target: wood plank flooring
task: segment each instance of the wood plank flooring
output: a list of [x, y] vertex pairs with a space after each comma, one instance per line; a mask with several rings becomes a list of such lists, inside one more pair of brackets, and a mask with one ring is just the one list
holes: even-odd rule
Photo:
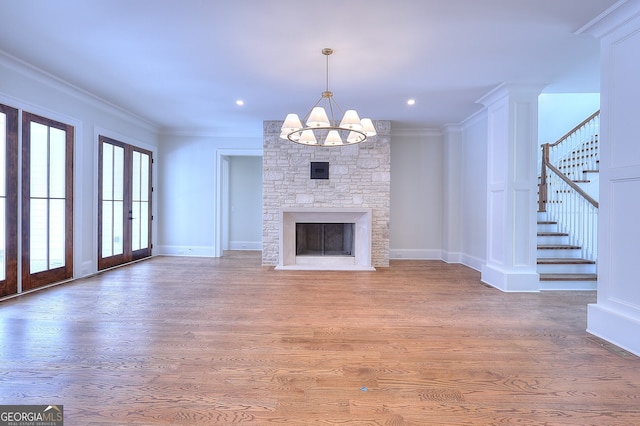
[[64, 404], [65, 425], [232, 425], [238, 423], [262, 425], [466, 425], [512, 424], [527, 425], [640, 425], [640, 359], [586, 334], [586, 305], [595, 302], [596, 292], [504, 293], [481, 284], [479, 273], [463, 266], [434, 261], [392, 261], [390, 267], [373, 272], [279, 271], [261, 266], [259, 252], [230, 252], [220, 259], [159, 257], [0, 303], [0, 404]]

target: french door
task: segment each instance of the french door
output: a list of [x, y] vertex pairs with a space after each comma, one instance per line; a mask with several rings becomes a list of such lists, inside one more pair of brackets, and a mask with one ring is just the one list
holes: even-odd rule
[[0, 104], [0, 297], [17, 293], [17, 247], [18, 239], [17, 235], [18, 217], [18, 110]]
[[74, 127], [23, 111], [22, 117], [22, 291], [71, 278], [73, 274], [73, 147]]
[[151, 256], [152, 244], [151, 236], [152, 222], [151, 196], [152, 190], [152, 152], [102, 136], [99, 136], [99, 162], [98, 251], [98, 270], [103, 269]]

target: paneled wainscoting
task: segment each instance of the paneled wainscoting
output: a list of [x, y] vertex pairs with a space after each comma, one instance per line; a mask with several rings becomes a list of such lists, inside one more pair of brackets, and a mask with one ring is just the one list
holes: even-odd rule
[[640, 359], [586, 334], [586, 304], [595, 302], [596, 292], [504, 293], [481, 284], [479, 273], [463, 266], [434, 261], [392, 261], [390, 267], [371, 272], [305, 271], [280, 271], [261, 265], [260, 252], [229, 252], [222, 258], [157, 257], [81, 280], [0, 302], [0, 404], [64, 404], [65, 425], [227, 425], [236, 423], [310, 425], [449, 425], [528, 424], [623, 425], [640, 424]]

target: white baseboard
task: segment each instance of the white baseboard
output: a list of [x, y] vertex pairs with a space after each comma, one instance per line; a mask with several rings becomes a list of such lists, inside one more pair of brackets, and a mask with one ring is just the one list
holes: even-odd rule
[[447, 252], [436, 249], [390, 249], [390, 259], [395, 260], [400, 260], [404, 259], [411, 260], [441, 260], [447, 263], [459, 263], [478, 271], [480, 271], [485, 262], [484, 260], [461, 252]]
[[640, 335], [640, 311], [627, 311], [627, 306], [620, 310], [616, 305], [608, 306], [601, 304], [589, 304], [587, 308], [587, 332], [612, 343], [617, 346], [626, 350], [640, 357], [640, 340], [636, 337]]
[[505, 269], [496, 264], [484, 264], [481, 270], [481, 281], [504, 292], [539, 292], [539, 277], [537, 272], [531, 270], [523, 271], [511, 269]]
[[97, 271], [97, 263], [96, 263], [92, 261], [85, 261], [80, 264], [80, 267], [74, 275], [74, 279], [85, 277], [95, 274]]
[[442, 254], [442, 260], [447, 263], [462, 263], [462, 261], [463, 253], [459, 252], [453, 252], [443, 251]]
[[177, 256], [202, 257], [215, 257], [215, 250], [213, 246], [177, 246], [159, 245], [154, 247], [154, 255]]
[[475, 270], [480, 272], [482, 268], [482, 266], [487, 262], [483, 259], [482, 259], [472, 256], [466, 254], [462, 254], [460, 263]]
[[262, 251], [262, 241], [229, 241], [229, 250], [255, 250]]
[[435, 249], [391, 249], [389, 253], [389, 258], [395, 260], [442, 260], [442, 251]]

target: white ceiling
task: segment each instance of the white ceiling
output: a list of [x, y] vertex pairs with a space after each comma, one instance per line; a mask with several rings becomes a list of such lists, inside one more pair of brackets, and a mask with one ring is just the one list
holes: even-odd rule
[[[0, 50], [5, 52], [149, 121], [165, 132], [203, 132], [215, 135], [262, 136], [262, 121], [281, 119], [290, 111], [304, 116], [325, 88], [325, 60], [321, 48], [332, 47], [335, 53], [329, 58], [329, 87], [343, 109], [356, 108], [361, 116], [393, 121], [394, 128], [431, 128], [459, 122], [481, 108], [475, 101], [502, 82], [544, 84], [546, 92], [599, 92], [599, 41], [576, 31], [614, 4], [614, 0], [123, 0], [0, 0]], [[417, 100], [413, 108], [406, 105], [409, 98]], [[236, 106], [237, 99], [244, 100], [245, 106]]]

